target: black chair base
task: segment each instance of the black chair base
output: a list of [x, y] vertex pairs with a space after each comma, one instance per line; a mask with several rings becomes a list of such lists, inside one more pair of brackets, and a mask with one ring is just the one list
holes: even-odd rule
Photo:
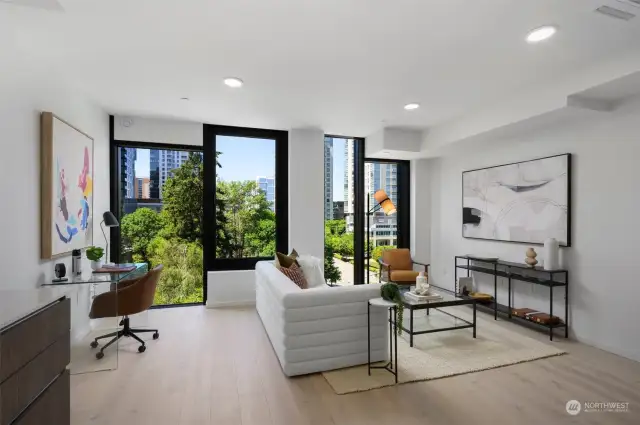
[[144, 341], [135, 334], [138, 333], [146, 333], [153, 332], [153, 338], [154, 340], [159, 338], [159, 333], [157, 329], [141, 329], [131, 328], [129, 318], [125, 316], [121, 322], [123, 329], [100, 336], [94, 339], [94, 341], [90, 343], [91, 348], [97, 348], [99, 344], [97, 340], [113, 337], [107, 344], [102, 347], [98, 353], [96, 353], [96, 358], [100, 359], [104, 357], [104, 350], [122, 337], [132, 337], [142, 344], [137, 349], [141, 353], [147, 349]]

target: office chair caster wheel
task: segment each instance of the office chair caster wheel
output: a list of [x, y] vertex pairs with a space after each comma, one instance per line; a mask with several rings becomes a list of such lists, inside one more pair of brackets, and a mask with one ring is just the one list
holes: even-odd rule
[[97, 341], [93, 341], [90, 343], [90, 347], [92, 348], [96, 348], [98, 347], [98, 343]]
[[146, 347], [145, 345], [140, 345], [142, 346], [139, 346], [138, 350], [141, 354], [142, 353], [146, 351]]
[[104, 357], [104, 353], [101, 351], [97, 353], [96, 354], [96, 358], [98, 359], [102, 359]]
[[153, 335], [153, 339], [156, 340], [159, 338], [159, 333], [157, 332], [156, 331]]

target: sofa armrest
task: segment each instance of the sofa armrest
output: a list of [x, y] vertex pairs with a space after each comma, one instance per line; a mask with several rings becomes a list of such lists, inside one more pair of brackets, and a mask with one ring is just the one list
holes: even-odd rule
[[339, 286], [307, 289], [289, 293], [283, 297], [283, 304], [284, 308], [300, 308], [358, 302], [365, 302], [371, 299], [380, 297], [380, 284], [369, 284], [366, 285]]

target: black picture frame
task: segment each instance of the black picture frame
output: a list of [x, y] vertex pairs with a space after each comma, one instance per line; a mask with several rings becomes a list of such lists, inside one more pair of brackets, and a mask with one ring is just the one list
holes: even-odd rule
[[562, 154], [554, 155], [526, 160], [474, 169], [462, 171], [461, 180], [461, 207], [462, 211], [461, 226], [461, 236], [466, 239], [511, 243], [541, 246], [543, 246], [543, 243], [527, 241], [519, 241], [499, 239], [485, 238], [466, 236], [464, 232], [464, 175], [468, 173], [490, 169], [526, 163], [565, 156], [567, 157], [567, 193], [566, 197], [567, 201], [567, 243], [560, 243], [561, 247], [572, 247], [572, 161], [572, 153]]

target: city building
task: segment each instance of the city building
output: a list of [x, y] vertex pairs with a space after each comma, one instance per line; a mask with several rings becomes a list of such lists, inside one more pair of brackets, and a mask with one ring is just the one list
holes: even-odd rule
[[346, 232], [354, 232], [354, 195], [355, 191], [354, 178], [354, 164], [355, 160], [354, 153], [354, 142], [352, 139], [348, 139], [345, 144], [344, 159], [345, 157], [344, 168], [344, 205], [343, 209], [346, 222]]
[[162, 199], [162, 188], [167, 180], [169, 178], [173, 175], [172, 171], [180, 167], [189, 157], [189, 151], [167, 150], [150, 150], [150, 198], [155, 199]]
[[136, 150], [135, 148], [120, 148], [120, 159], [121, 163], [120, 172], [120, 181], [123, 198], [136, 198], [134, 185], [135, 181], [135, 172]]
[[345, 218], [344, 211], [344, 201], [333, 201], [333, 219], [340, 220], [344, 219]]
[[275, 212], [275, 177], [270, 177], [258, 176], [256, 178], [256, 182], [261, 190], [266, 194], [267, 201], [269, 201], [271, 210]]
[[136, 177], [134, 187], [135, 199], [150, 199], [150, 178], [146, 177]]
[[333, 139], [330, 137], [325, 137], [324, 142], [324, 214], [325, 220], [330, 220], [334, 218], [333, 211], [334, 210], [333, 205]]

